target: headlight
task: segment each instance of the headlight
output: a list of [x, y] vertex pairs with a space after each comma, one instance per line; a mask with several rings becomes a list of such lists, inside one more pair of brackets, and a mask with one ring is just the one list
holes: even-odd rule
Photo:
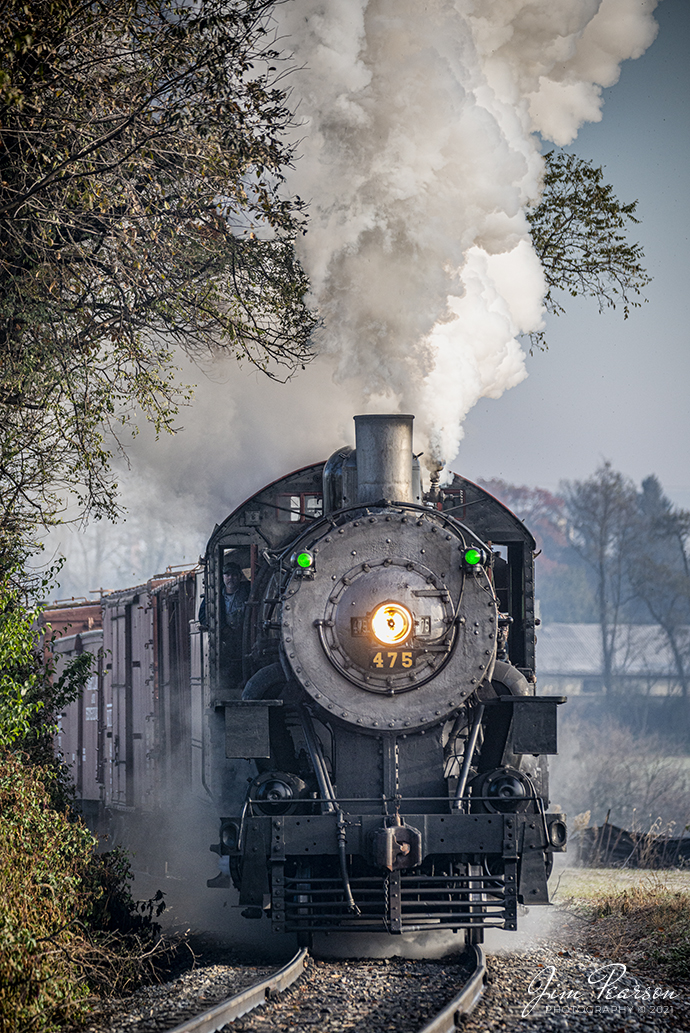
[[413, 627], [413, 617], [407, 608], [398, 603], [387, 602], [377, 608], [371, 619], [371, 628], [376, 638], [383, 644], [390, 645], [403, 643], [410, 637]]

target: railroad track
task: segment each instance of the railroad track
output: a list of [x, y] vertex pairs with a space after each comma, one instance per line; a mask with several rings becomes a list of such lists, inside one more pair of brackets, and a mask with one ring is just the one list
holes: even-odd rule
[[[268, 1002], [272, 1013], [257, 1013], [238, 1025], [241, 1031], [271, 1029], [312, 1027], [318, 1033], [328, 1028], [329, 1015], [334, 1015], [340, 1020], [343, 1015], [343, 992], [353, 1000], [349, 1006], [367, 1009], [367, 1001], [372, 999], [375, 1015], [368, 1011], [362, 1018], [362, 1029], [388, 1028], [392, 1018], [401, 1032], [400, 1019], [401, 1007], [412, 1024], [403, 1028], [411, 1033], [451, 1033], [459, 1024], [460, 1016], [469, 1014], [480, 999], [486, 976], [486, 966], [481, 946], [469, 945], [461, 965], [454, 961], [438, 962], [407, 961], [340, 963], [316, 962], [309, 958], [307, 950], [301, 949], [285, 967], [203, 1013], [174, 1027], [169, 1033], [213, 1033], [230, 1023], [236, 1022], [256, 1008]], [[315, 975], [308, 987], [289, 995], [289, 1002], [275, 997], [300, 979], [310, 965]], [[415, 1024], [414, 1015], [427, 1012], [423, 1025]], [[446, 999], [459, 982], [461, 986], [451, 1000]], [[387, 1000], [382, 981], [390, 998], [390, 1015]], [[415, 1008], [405, 1003], [407, 998], [415, 1002]], [[438, 1007], [439, 997], [445, 998], [445, 1003]]]

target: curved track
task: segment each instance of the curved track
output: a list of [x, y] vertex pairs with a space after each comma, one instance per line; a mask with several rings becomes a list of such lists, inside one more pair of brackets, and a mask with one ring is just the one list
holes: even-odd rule
[[[169, 1033], [213, 1033], [267, 1001], [272, 994], [279, 993], [295, 982], [303, 973], [308, 963], [308, 953], [306, 948], [299, 951], [288, 964], [273, 975], [264, 979], [203, 1013], [175, 1027]], [[459, 993], [420, 1029], [417, 1033], [451, 1033], [459, 1023], [460, 1016], [469, 1014], [480, 999], [486, 978], [486, 966], [483, 952], [480, 946], [470, 945], [468, 949], [472, 971]]]
[[262, 980], [195, 1017], [175, 1027], [169, 1033], [214, 1033], [225, 1025], [233, 1021], [262, 1004], [269, 998], [270, 994], [283, 991], [298, 979], [303, 973], [308, 961], [308, 951], [304, 947], [294, 956], [290, 962], [271, 976]]
[[482, 948], [478, 945], [468, 945], [468, 951], [474, 953], [475, 968], [472, 974], [466, 982], [462, 990], [421, 1029], [418, 1033], [451, 1033], [460, 1023], [460, 1017], [471, 1013], [482, 995], [486, 979], [486, 964]]

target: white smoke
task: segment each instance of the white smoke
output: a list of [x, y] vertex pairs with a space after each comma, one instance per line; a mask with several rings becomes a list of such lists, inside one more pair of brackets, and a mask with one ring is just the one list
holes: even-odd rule
[[299, 69], [291, 78], [301, 129], [300, 155], [287, 187], [310, 202], [310, 227], [300, 253], [312, 283], [312, 296], [325, 325], [318, 348], [336, 362], [336, 380], [356, 382], [366, 408], [397, 407], [416, 413], [435, 460], [447, 462], [456, 455], [463, 418], [480, 397], [497, 397], [527, 376], [517, 335], [541, 328], [544, 279], [530, 243], [524, 207], [539, 196], [542, 165], [537, 134], [560, 145], [572, 141], [581, 123], [601, 118], [601, 89], [617, 81], [621, 60], [642, 54], [658, 29], [651, 15], [657, 0], [365, 0], [294, 0], [275, 9], [280, 31]]
[[[132, 473], [120, 477], [129, 517], [116, 542], [96, 530], [79, 539], [87, 554], [66, 592], [143, 580], [166, 563], [194, 560], [212, 528], [250, 493], [287, 470], [324, 459], [339, 444], [352, 441], [352, 414], [363, 411], [414, 412], [416, 445], [446, 464], [455, 460], [466, 414], [481, 397], [496, 398], [527, 376], [519, 335], [541, 326], [544, 279], [529, 238], [524, 206], [539, 196], [542, 167], [539, 138], [563, 145], [573, 140], [581, 123], [601, 119], [602, 89], [617, 81], [621, 60], [640, 56], [656, 35], [652, 0], [290, 0], [273, 8], [281, 48], [294, 56], [288, 81], [298, 121], [299, 155], [286, 187], [310, 202], [310, 229], [300, 243], [301, 257], [312, 283], [312, 298], [323, 320], [317, 360], [286, 387], [229, 362], [214, 369], [211, 381], [195, 370], [187, 378], [198, 385], [195, 406], [180, 413], [181, 433], [157, 443], [147, 429], [131, 444]], [[70, 553], [69, 574], [76, 552], [62, 531], [62, 550]]]

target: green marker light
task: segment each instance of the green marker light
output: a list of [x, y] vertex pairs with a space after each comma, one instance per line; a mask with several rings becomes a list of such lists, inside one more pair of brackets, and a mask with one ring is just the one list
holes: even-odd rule
[[314, 559], [313, 555], [309, 552], [305, 551], [298, 554], [296, 558], [296, 562], [299, 567], [303, 569], [309, 569], [313, 565]]
[[470, 548], [465, 551], [464, 556], [464, 561], [470, 566], [480, 565], [482, 558], [481, 552], [475, 548]]

